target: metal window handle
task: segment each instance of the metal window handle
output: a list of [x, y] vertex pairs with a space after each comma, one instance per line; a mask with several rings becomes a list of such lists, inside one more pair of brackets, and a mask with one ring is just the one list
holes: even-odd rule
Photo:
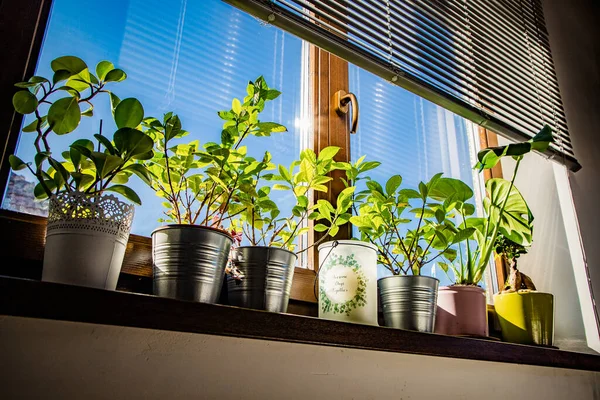
[[356, 96], [352, 93], [347, 93], [342, 90], [340, 90], [335, 93], [334, 98], [335, 111], [341, 116], [349, 112], [349, 104], [352, 103], [352, 121], [351, 126], [350, 133], [356, 133], [357, 129], [358, 122], [359, 116], [359, 109], [358, 102]]

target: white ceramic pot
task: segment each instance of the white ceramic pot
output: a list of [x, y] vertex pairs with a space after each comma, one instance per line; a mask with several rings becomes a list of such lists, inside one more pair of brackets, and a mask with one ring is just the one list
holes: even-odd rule
[[120, 200], [113, 195], [89, 196], [82, 193], [62, 193], [50, 198], [42, 277], [43, 281], [54, 282], [114, 290], [117, 284], [134, 214], [134, 207]]
[[319, 318], [372, 325], [378, 325], [377, 316], [377, 255], [375, 246], [365, 242], [349, 240], [341, 240], [324, 243], [318, 247], [320, 264], [319, 277]]

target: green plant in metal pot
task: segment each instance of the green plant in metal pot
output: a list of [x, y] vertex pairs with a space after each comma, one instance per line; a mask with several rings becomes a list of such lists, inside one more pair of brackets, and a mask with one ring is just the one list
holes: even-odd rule
[[[270, 166], [270, 157], [258, 160], [248, 154], [248, 148], [242, 144], [250, 136], [265, 137], [275, 133], [288, 131], [285, 127], [277, 123], [260, 121], [259, 117], [266, 103], [277, 98], [281, 92], [269, 87], [262, 76], [253, 81], [249, 82], [246, 88], [247, 95], [243, 100], [233, 99], [231, 109], [218, 112], [219, 117], [224, 120], [220, 143], [209, 142], [202, 145], [197, 140], [187, 143], [175, 143], [189, 133], [182, 128], [179, 116], [169, 112], [160, 120], [156, 118], [146, 118], [143, 122], [145, 132], [154, 139], [155, 156], [145, 163], [154, 178], [151, 182], [151, 186], [158, 196], [164, 198], [165, 217], [159, 220], [170, 224], [153, 231], [154, 245], [153, 249], [155, 269], [154, 290], [159, 295], [208, 302], [217, 301], [232, 241], [231, 233], [223, 230], [241, 209], [234, 206], [237, 200], [251, 184], [255, 175]], [[193, 266], [184, 263], [194, 255]], [[200, 273], [205, 278], [199, 279], [198, 271], [205, 271]], [[173, 257], [175, 251], [179, 256]]]
[[[312, 149], [302, 150], [300, 158], [287, 167], [279, 164], [275, 173], [260, 174], [276, 168], [271, 163], [264, 168], [254, 170], [254, 177], [251, 183], [244, 187], [236, 199], [239, 216], [233, 223], [234, 228], [243, 234], [251, 246], [239, 247], [236, 263], [245, 276], [243, 282], [229, 282], [229, 298], [232, 304], [256, 308], [266, 308], [271, 311], [285, 311], [291, 287], [294, 265], [299, 254], [323, 241], [328, 235], [335, 236], [341, 227], [349, 221], [354, 187], [350, 186], [341, 191], [336, 200], [335, 206], [325, 199], [319, 199], [311, 205], [310, 197], [312, 192], [326, 193], [333, 178], [329, 176], [331, 172], [342, 168], [346, 163], [335, 162], [334, 158], [340, 149], [334, 145], [321, 150], [318, 157]], [[295, 200], [289, 215], [281, 215], [281, 210], [272, 196], [274, 192], [287, 193]], [[314, 221], [314, 231], [323, 232], [322, 238], [309, 245], [304, 245], [297, 249], [297, 238], [310, 230], [309, 221]], [[278, 286], [270, 282], [285, 282]], [[264, 157], [268, 163], [270, 157]]]
[[[367, 190], [359, 194], [357, 215], [353, 216], [350, 221], [358, 228], [362, 240], [369, 241], [377, 247], [379, 263], [392, 273], [392, 277], [383, 278], [378, 281], [386, 325], [400, 328], [432, 332], [435, 318], [435, 305], [439, 280], [421, 275], [422, 269], [427, 265], [443, 257], [453, 262], [457, 255], [456, 246], [474, 233], [474, 228], [457, 226], [453, 218], [457, 207], [467, 208], [464, 203], [473, 196], [472, 190], [460, 180], [442, 177], [442, 174], [437, 174], [429, 181], [420, 183], [417, 190], [409, 188], [401, 188], [402, 179], [400, 175], [395, 175], [388, 179], [384, 187], [372, 180], [366, 182]], [[426, 312], [414, 313], [416, 309], [426, 310]], [[404, 304], [414, 304], [416, 307], [405, 307]]]
[[[82, 59], [72, 56], [64, 56], [53, 60], [50, 65], [54, 73], [52, 77], [32, 76], [28, 81], [15, 84], [22, 89], [13, 95], [13, 104], [16, 111], [22, 114], [33, 115], [34, 119], [22, 129], [24, 134], [33, 133], [36, 153], [33, 162], [25, 162], [13, 154], [8, 158], [14, 171], [28, 169], [38, 181], [33, 193], [38, 200], [50, 199], [48, 229], [43, 278], [48, 280], [110, 288], [114, 289], [133, 216], [133, 207], [105, 193], [114, 192], [137, 204], [141, 204], [140, 198], [127, 183], [133, 174], [145, 181], [150, 180], [150, 174], [139, 161], [153, 157], [153, 140], [138, 128], [144, 116], [144, 109], [136, 98], [120, 99], [107, 88], [125, 79], [127, 74], [107, 61], [98, 62], [94, 75]], [[93, 117], [94, 102], [101, 96], [106, 97], [110, 104], [117, 129], [110, 137], [103, 134], [101, 121], [98, 133], [83, 139], [76, 139], [65, 151], [57, 152], [51, 149], [52, 136], [69, 134], [77, 130], [83, 117]], [[74, 229], [97, 232], [87, 236], [98, 240], [87, 243], [82, 235], [74, 242], [65, 235], [65, 223]], [[97, 249], [100, 255], [69, 257], [74, 248], [84, 251]], [[110, 235], [101, 240], [98, 226], [104, 226]], [[108, 279], [100, 271], [107, 268], [112, 271]], [[87, 265], [76, 261], [84, 259]]]

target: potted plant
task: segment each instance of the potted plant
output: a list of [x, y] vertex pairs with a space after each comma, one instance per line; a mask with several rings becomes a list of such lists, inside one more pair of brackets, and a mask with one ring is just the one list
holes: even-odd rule
[[[356, 240], [334, 240], [318, 245], [319, 257], [318, 279], [319, 285], [318, 302], [320, 318], [378, 326], [377, 305], [377, 249], [372, 243]], [[346, 178], [341, 178], [346, 188], [358, 185], [359, 181], [370, 179], [361, 175], [377, 167], [381, 164], [375, 161], [365, 161], [364, 155], [354, 163], [337, 163], [338, 168], [345, 170]], [[353, 191], [350, 202], [351, 206], [355, 202], [365, 197], [366, 193], [357, 193]]]
[[[252, 169], [252, 179], [242, 186], [233, 208], [238, 216], [233, 223], [234, 229], [244, 235], [250, 245], [236, 248], [233, 259], [234, 265], [243, 275], [243, 279], [228, 279], [229, 302], [233, 305], [284, 313], [287, 309], [297, 255], [320, 243], [327, 235], [336, 236], [340, 226], [348, 222], [351, 215], [347, 212], [350, 206], [354, 187], [348, 187], [339, 194], [335, 208], [329, 201], [322, 199], [311, 205], [309, 198], [311, 191], [320, 192], [327, 192], [327, 184], [334, 179], [327, 175], [345, 163], [336, 163], [333, 159], [340, 148], [332, 146], [321, 150], [318, 157], [312, 149], [302, 150], [299, 160], [293, 162], [289, 168], [282, 165], [277, 166], [278, 174], [262, 173], [276, 168], [270, 162], [270, 154], [266, 153], [261, 163]], [[281, 216], [281, 209], [270, 196], [272, 190], [289, 192], [295, 202], [289, 215]], [[308, 221], [315, 221], [314, 230], [325, 233], [323, 237], [311, 245], [302, 245], [297, 249], [297, 238], [309, 231]], [[262, 181], [266, 183], [259, 187]]]
[[231, 233], [224, 229], [234, 215], [231, 208], [233, 201], [246, 187], [256, 168], [261, 168], [264, 164], [249, 156], [243, 142], [250, 136], [267, 136], [275, 132], [285, 132], [286, 128], [276, 123], [259, 121], [259, 113], [264, 110], [265, 103], [278, 97], [281, 93], [269, 87], [263, 78], [259, 77], [247, 85], [247, 95], [243, 101], [233, 99], [231, 109], [217, 113], [224, 121], [220, 143], [205, 143], [202, 147], [198, 140], [187, 143], [173, 144], [174, 140], [184, 137], [189, 133], [182, 129], [181, 122], [177, 115], [168, 112], [161, 121], [155, 118], [148, 118], [143, 121], [146, 133], [154, 139], [155, 156], [145, 163], [154, 178], [150, 183], [156, 194], [164, 199], [165, 217], [158, 221], [168, 223], [152, 232], [154, 289], [156, 295], [194, 301], [214, 303], [219, 297], [233, 239]]
[[516, 243], [500, 234], [496, 241], [496, 246], [495, 250], [497, 254], [509, 268], [509, 275], [502, 291], [494, 296], [495, 309], [501, 327], [503, 340], [514, 343], [525, 344], [533, 344], [551, 346], [553, 342], [554, 330], [554, 299], [552, 294], [537, 291], [533, 282], [529, 276], [518, 270], [517, 259], [528, 251], [528, 247]]
[[[133, 98], [121, 100], [106, 88], [111, 84], [124, 80], [127, 74], [106, 60], [97, 64], [94, 75], [82, 60], [73, 56], [63, 56], [52, 61], [51, 66], [54, 73], [51, 79], [33, 75], [27, 82], [20, 82], [15, 85], [22, 89], [13, 96], [14, 109], [21, 114], [33, 114], [34, 120], [22, 129], [24, 133], [34, 132], [35, 136], [34, 144], [36, 151], [34, 162], [25, 162], [12, 154], [9, 160], [13, 170], [28, 169], [39, 181], [34, 190], [35, 197], [40, 200], [49, 199], [49, 210], [42, 278], [46, 281], [74, 284], [115, 290], [134, 213], [133, 206], [106, 192], [114, 192], [137, 204], [141, 204], [139, 197], [126, 183], [133, 173], [147, 182], [150, 177], [148, 170], [137, 161], [152, 157], [152, 139], [136, 128], [143, 119], [144, 111], [139, 101]], [[89, 139], [77, 139], [60, 155], [50, 149], [51, 136], [68, 134], [76, 130], [82, 118], [92, 116], [94, 108], [93, 102], [101, 95], [109, 97], [117, 130], [111, 137], [103, 136], [101, 121], [99, 132], [93, 136], [96, 143]]]
[[439, 280], [421, 274], [423, 268], [443, 256], [451, 261], [456, 258], [455, 245], [473, 234], [474, 229], [457, 227], [449, 213], [454, 207], [456, 199], [466, 199], [472, 195], [471, 189], [460, 180], [443, 177], [438, 173], [427, 183], [421, 182], [417, 189], [401, 189], [401, 175], [394, 175], [385, 183], [385, 188], [375, 181], [367, 181], [368, 195], [358, 202], [358, 215], [352, 217], [351, 221], [360, 231], [362, 240], [371, 242], [377, 247], [378, 261], [393, 275], [378, 280], [381, 302], [386, 326], [428, 332], [432, 332], [434, 327]]
[[440, 291], [438, 302], [438, 319], [436, 323], [436, 332], [446, 334], [488, 336], [487, 310], [484, 290], [478, 286], [489, 263], [495, 249], [510, 249], [502, 244], [508, 244], [507, 240], [522, 249], [531, 245], [533, 230], [533, 216], [524, 198], [514, 184], [522, 157], [532, 150], [545, 151], [552, 139], [550, 128], [545, 126], [537, 135], [527, 142], [485, 149], [478, 153], [479, 163], [474, 167], [480, 170], [494, 167], [502, 157], [511, 156], [517, 161], [514, 173], [510, 181], [505, 179], [497, 178], [489, 179], [486, 183], [487, 196], [483, 202], [485, 217], [468, 217], [474, 213], [474, 207], [467, 205], [467, 211], [461, 213], [461, 226], [475, 228], [472, 239], [466, 240], [461, 246], [458, 258], [453, 262], [441, 262], [437, 264], [447, 273], [452, 269], [455, 284]]

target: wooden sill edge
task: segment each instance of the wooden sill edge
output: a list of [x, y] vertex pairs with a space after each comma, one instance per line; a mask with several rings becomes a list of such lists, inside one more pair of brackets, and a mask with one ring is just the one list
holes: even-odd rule
[[[6, 250], [3, 255], [14, 261], [21, 258], [34, 262], [42, 263], [45, 240], [45, 230], [47, 218], [43, 217], [6, 210], [0, 210], [0, 240]], [[131, 234], [127, 246], [121, 273], [142, 278], [152, 278], [152, 245], [151, 238], [139, 235]], [[290, 299], [307, 303], [317, 304], [317, 300], [314, 294], [314, 288], [316, 273], [312, 270], [295, 267]], [[8, 275], [17, 275], [12, 273]]]
[[539, 347], [511, 344], [486, 340], [457, 337], [346, 323], [288, 314], [279, 314], [226, 306], [181, 301], [145, 295], [80, 287], [7, 277], [0, 277], [0, 315], [4, 315], [173, 331], [322, 345], [453, 358], [510, 363], [593, 371], [600, 371], [600, 356]]

